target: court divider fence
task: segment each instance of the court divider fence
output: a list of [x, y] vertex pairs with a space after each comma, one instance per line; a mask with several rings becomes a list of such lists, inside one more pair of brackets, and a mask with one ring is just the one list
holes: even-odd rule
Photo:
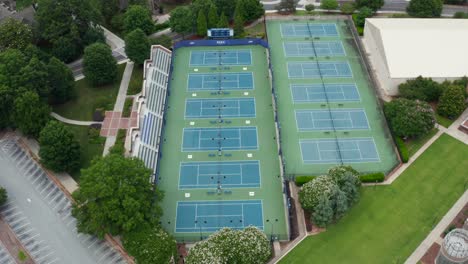
[[229, 46], [252, 45], [260, 45], [268, 49], [269, 47], [268, 43], [265, 40], [257, 38], [252, 38], [250, 39], [238, 39], [216, 40], [186, 40], [180, 41], [174, 44], [174, 50], [175, 50], [182, 47], [189, 47], [210, 46]]

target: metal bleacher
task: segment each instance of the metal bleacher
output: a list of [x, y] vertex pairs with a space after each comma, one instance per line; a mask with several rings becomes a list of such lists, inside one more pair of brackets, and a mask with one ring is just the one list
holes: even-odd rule
[[165, 108], [171, 60], [172, 55], [170, 50], [158, 45], [152, 47], [150, 60], [145, 61], [145, 66], [144, 81], [141, 98], [143, 98], [141, 106], [139, 109], [139, 133], [135, 141], [135, 155], [142, 159], [148, 167], [156, 171], [159, 155], [160, 143], [163, 124], [163, 119]]

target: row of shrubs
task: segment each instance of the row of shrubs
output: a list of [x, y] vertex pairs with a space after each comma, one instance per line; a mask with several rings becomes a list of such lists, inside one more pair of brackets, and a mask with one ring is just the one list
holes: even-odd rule
[[[381, 172], [375, 172], [377, 173], [364, 174], [360, 175], [359, 178], [360, 179], [362, 183], [368, 183], [383, 182], [385, 179], [385, 174]], [[310, 175], [312, 176], [296, 176], [295, 179], [295, 183], [297, 186], [301, 186], [317, 177], [318, 176], [314, 176]]]
[[409, 159], [409, 152], [406, 145], [403, 140], [403, 139], [399, 137], [395, 137], [395, 142], [399, 152], [401, 159], [401, 160], [403, 163], [407, 163]]

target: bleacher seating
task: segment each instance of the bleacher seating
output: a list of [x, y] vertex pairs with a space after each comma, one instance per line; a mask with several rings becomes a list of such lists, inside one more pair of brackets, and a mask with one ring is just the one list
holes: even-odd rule
[[162, 129], [163, 127], [163, 121], [168, 85], [168, 80], [170, 71], [171, 57], [172, 55], [170, 51], [160, 46], [153, 46], [151, 52], [151, 59], [145, 63], [146, 72], [145, 85], [142, 92], [145, 97], [145, 104], [146, 108], [144, 109], [142, 121], [140, 129], [140, 139], [139, 144], [138, 157], [142, 159], [148, 167], [156, 171], [158, 160]]

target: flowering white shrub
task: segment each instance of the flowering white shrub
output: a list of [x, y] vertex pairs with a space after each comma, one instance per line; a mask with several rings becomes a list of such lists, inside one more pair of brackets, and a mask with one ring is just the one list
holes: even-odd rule
[[271, 254], [271, 248], [268, 240], [265, 234], [255, 227], [248, 227], [243, 230], [238, 231], [227, 228], [225, 228], [213, 234], [206, 240], [196, 243], [194, 247], [190, 250], [186, 260], [186, 264], [223, 264], [227, 263], [246, 264], [263, 264], [267, 262]]
[[325, 196], [330, 199], [332, 197], [333, 197], [337, 190], [337, 186], [333, 178], [326, 175], [322, 175], [317, 177], [303, 185], [299, 193], [299, 200], [303, 208], [310, 211], [314, 209], [317, 205], [320, 197]]

